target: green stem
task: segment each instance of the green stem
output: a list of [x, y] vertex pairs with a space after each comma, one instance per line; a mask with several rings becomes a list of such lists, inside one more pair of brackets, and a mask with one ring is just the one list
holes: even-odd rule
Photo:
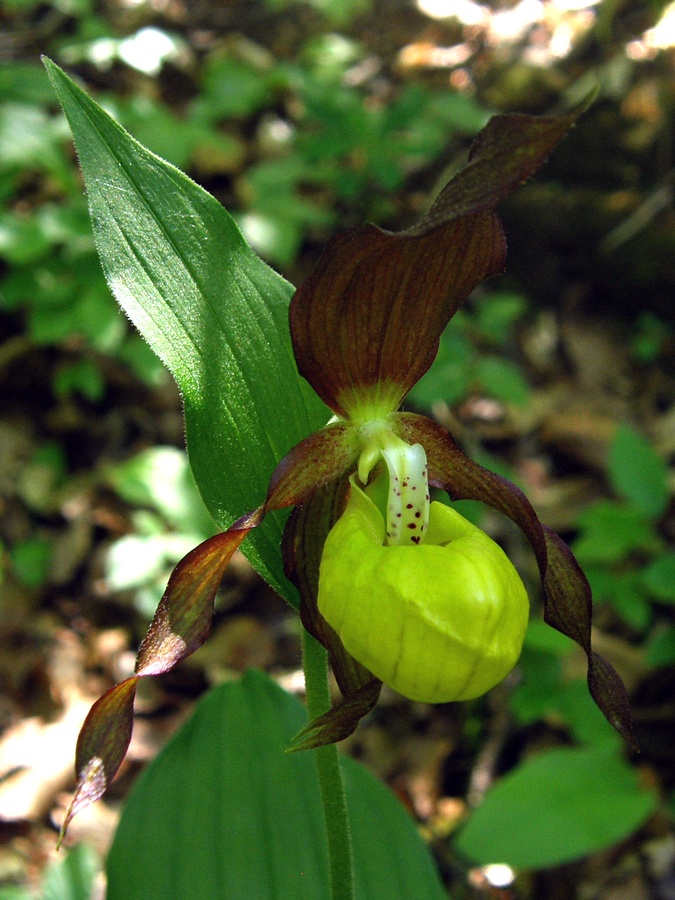
[[[317, 766], [328, 845], [332, 900], [354, 900], [354, 874], [352, 844], [344, 785], [338, 751], [336, 745], [328, 745], [314, 750]], [[303, 628], [303, 654], [308, 712], [310, 721], [327, 712], [330, 707], [327, 654], [322, 645]]]

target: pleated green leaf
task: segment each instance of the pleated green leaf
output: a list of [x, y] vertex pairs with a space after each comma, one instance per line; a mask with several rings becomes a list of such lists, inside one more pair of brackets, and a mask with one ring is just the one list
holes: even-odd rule
[[[293, 445], [328, 421], [326, 409], [297, 373], [289, 336], [288, 305], [294, 288], [252, 253], [231, 217], [213, 197], [175, 168], [143, 148], [51, 61], [44, 61], [73, 132], [83, 172], [98, 251], [108, 283], [119, 304], [174, 376], [183, 394], [190, 461], [198, 487], [213, 518], [223, 528], [264, 501], [268, 480], [277, 463]], [[275, 588], [294, 602], [294, 591], [284, 578], [278, 545], [287, 513], [274, 513], [256, 532], [244, 547], [254, 565]]]
[[636, 773], [623, 758], [620, 747], [615, 740], [590, 748], [563, 748], [547, 751], [527, 761], [499, 781], [488, 793], [483, 803], [472, 816], [455, 841], [455, 848], [477, 864], [505, 863], [517, 869], [538, 869], [558, 865], [607, 848], [631, 835], [655, 809], [657, 801], [656, 793], [641, 786]]
[[[204, 697], [193, 715], [140, 777], [126, 804], [108, 860], [108, 900], [136, 900], [140, 897], [160, 897], [164, 900], [213, 900], [217, 898], [268, 898], [310, 900], [329, 896], [328, 857], [313, 753], [285, 753], [293, 735], [306, 723], [306, 714], [300, 703], [260, 672], [248, 672], [240, 682], [223, 684]], [[447, 898], [429, 854], [411, 819], [390, 792], [359, 764], [345, 758], [344, 767], [348, 805], [354, 845], [357, 900], [407, 900], [411, 897]]]

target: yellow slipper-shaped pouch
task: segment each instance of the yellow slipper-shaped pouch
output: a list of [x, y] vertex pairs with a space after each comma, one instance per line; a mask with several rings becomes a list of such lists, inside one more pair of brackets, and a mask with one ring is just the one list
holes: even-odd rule
[[410, 699], [426, 702], [446, 702], [476, 698], [495, 686], [513, 669], [520, 655], [528, 619], [529, 602], [522, 580], [500, 547], [483, 532], [450, 507], [434, 501], [430, 506], [428, 527], [422, 543], [390, 546], [385, 543], [385, 522], [377, 506], [352, 479], [351, 493], [345, 512], [331, 530], [325, 544], [321, 562], [318, 601], [319, 610], [340, 637], [347, 651], [382, 681]]

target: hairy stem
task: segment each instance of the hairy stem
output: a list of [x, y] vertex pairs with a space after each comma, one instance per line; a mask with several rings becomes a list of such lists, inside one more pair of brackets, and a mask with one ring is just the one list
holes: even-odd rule
[[[336, 745], [329, 745], [313, 750], [317, 765], [329, 854], [329, 863], [332, 900], [354, 900], [354, 873], [351, 834], [344, 785], [338, 751]], [[329, 710], [330, 706], [327, 653], [319, 642], [303, 629], [303, 658], [305, 675], [308, 713], [311, 721]]]

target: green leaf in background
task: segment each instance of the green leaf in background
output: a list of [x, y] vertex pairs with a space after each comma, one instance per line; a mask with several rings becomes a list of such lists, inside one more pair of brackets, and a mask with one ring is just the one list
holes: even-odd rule
[[31, 511], [39, 513], [49, 513], [61, 507], [57, 493], [63, 485], [66, 477], [67, 463], [64, 447], [56, 442], [51, 441], [37, 448], [19, 474], [16, 483], [16, 488], [18, 494]]
[[616, 743], [616, 734], [595, 704], [588, 690], [585, 680], [581, 678], [575, 678], [568, 681], [564, 679], [559, 685], [553, 699], [556, 712], [561, 715], [568, 726], [575, 740], [582, 744], [593, 745]]
[[216, 56], [212, 55], [208, 60], [205, 67], [203, 90], [199, 101], [200, 113], [205, 114], [210, 119], [241, 117], [249, 116], [271, 102], [272, 96], [268, 83], [266, 71], [267, 66], [256, 66], [229, 55]]
[[77, 394], [94, 403], [100, 401], [105, 393], [105, 383], [100, 367], [92, 360], [83, 359], [74, 363], [61, 366], [55, 373], [53, 387], [56, 396], [61, 398]]
[[516, 718], [521, 724], [529, 724], [538, 720], [546, 720], [559, 727], [563, 721], [575, 740], [583, 744], [597, 744], [616, 741], [616, 734], [592, 700], [584, 680], [580, 678], [570, 678], [563, 661], [574, 651], [575, 644], [564, 635], [552, 629], [539, 619], [532, 619], [529, 624], [519, 665], [521, 680], [509, 697], [509, 703]]
[[36, 262], [45, 255], [50, 246], [49, 241], [35, 218], [29, 218], [13, 212], [6, 212], [0, 218], [0, 256], [9, 263], [16, 266], [28, 265]]
[[[176, 378], [184, 399], [188, 447], [194, 476], [210, 513], [222, 528], [263, 502], [269, 477], [280, 458], [295, 444], [325, 423], [328, 416], [318, 399], [297, 374], [288, 332], [287, 307], [293, 289], [249, 249], [231, 217], [218, 202], [181, 172], [144, 149], [52, 62], [45, 62], [73, 132], [84, 176], [99, 254], [109, 284], [120, 305]], [[281, 594], [294, 603], [295, 594], [283, 575], [279, 546], [285, 514], [269, 515], [244, 546], [253, 564]]]
[[[69, 185], [72, 181], [72, 174], [68, 174], [68, 166], [59, 147], [59, 124], [39, 106], [21, 102], [5, 102], [0, 107], [0, 164], [8, 169], [25, 169], [34, 166], [41, 171], [52, 172], [62, 184]], [[9, 94], [0, 94], [5, 98]]]
[[550, 654], [562, 658], [575, 651], [575, 644], [570, 638], [549, 626], [541, 619], [531, 618], [526, 633], [524, 646], [529, 650]]
[[94, 851], [86, 845], [80, 844], [69, 851], [65, 858], [59, 860], [48, 868], [43, 879], [41, 892], [40, 896], [41, 900], [90, 900], [94, 895], [94, 884], [99, 865]]
[[638, 507], [605, 499], [594, 503], [581, 512], [577, 520], [581, 532], [570, 547], [580, 563], [585, 566], [618, 562], [634, 551], [641, 550], [652, 552], [658, 550], [660, 543], [659, 537], [652, 523]]
[[134, 505], [148, 507], [156, 510], [172, 525], [183, 533], [194, 532], [203, 533], [203, 540], [213, 533], [213, 528], [196, 488], [185, 452], [171, 446], [155, 446], [146, 449], [125, 462], [109, 467], [106, 471], [106, 480], [125, 501]]
[[434, 403], [441, 401], [451, 404], [463, 398], [468, 391], [470, 383], [470, 374], [474, 356], [474, 350], [468, 338], [454, 327], [454, 323], [444, 331], [440, 341], [438, 354], [431, 367], [413, 388], [408, 396], [410, 401], [423, 408], [431, 408]]
[[624, 621], [638, 632], [645, 632], [652, 620], [652, 606], [647, 598], [638, 572], [624, 572], [615, 574], [615, 583], [614, 590], [609, 598], [614, 608]]
[[652, 561], [642, 572], [642, 581], [647, 590], [657, 599], [666, 603], [675, 604], [675, 552], [671, 551]]
[[490, 339], [495, 345], [504, 345], [511, 339], [513, 327], [517, 320], [523, 316], [527, 309], [527, 300], [521, 295], [516, 293], [502, 292], [487, 295], [475, 304], [475, 324], [481, 334]]
[[[127, 801], [108, 860], [108, 900], [135, 900], [142, 897], [170, 900], [213, 900], [217, 898], [286, 898], [314, 900], [328, 896], [328, 862], [315, 762], [312, 753], [286, 754], [291, 738], [306, 724], [306, 714], [300, 703], [260, 672], [248, 672], [241, 681], [223, 684], [203, 698], [193, 715], [142, 774]], [[355, 761], [343, 759], [347, 798], [354, 846], [357, 900], [407, 900], [412, 897], [447, 898], [428, 852], [408, 814], [382, 784]]]
[[50, 105], [53, 101], [53, 93], [47, 77], [43, 67], [35, 63], [22, 62], [14, 58], [11, 61], [0, 63], [0, 96], [24, 103], [29, 103]]
[[670, 666], [675, 664], [675, 627], [671, 625], [670, 627], [656, 631], [647, 644], [645, 660], [648, 666], [659, 667]]
[[640, 786], [637, 774], [623, 758], [617, 741], [611, 741], [588, 749], [564, 748], [547, 751], [525, 762], [503, 778], [488, 792], [483, 803], [473, 814], [454, 842], [456, 849], [477, 864], [504, 863], [521, 870], [533, 870], [561, 864], [609, 847], [633, 833], [656, 808], [657, 794]]
[[14, 573], [19, 582], [29, 588], [39, 588], [46, 582], [52, 557], [52, 545], [46, 538], [38, 537], [32, 537], [15, 543], [11, 550], [11, 560]]
[[438, 122], [456, 129], [459, 133], [473, 135], [486, 125], [491, 113], [480, 105], [471, 97], [464, 93], [444, 90], [430, 96], [427, 106], [427, 113], [430, 120]]
[[515, 363], [502, 357], [494, 356], [487, 356], [477, 360], [474, 367], [474, 374], [488, 394], [498, 400], [520, 406], [528, 402], [530, 395], [529, 386], [520, 369]]
[[81, 844], [72, 848], [66, 855], [62, 854], [45, 869], [38, 894], [31, 890], [17, 886], [0, 887], [0, 900], [53, 900], [90, 900], [97, 895], [95, 888], [96, 877], [100, 867], [94, 850], [86, 845]]
[[521, 677], [520, 682], [509, 696], [509, 704], [518, 722], [526, 725], [541, 719], [547, 719], [553, 712], [557, 713], [556, 703], [562, 681], [562, 664], [555, 654], [525, 646], [519, 662]]
[[609, 475], [613, 486], [618, 494], [628, 500], [650, 517], [657, 518], [663, 513], [669, 500], [666, 464], [644, 437], [625, 424], [620, 424], [610, 447], [609, 458]]

